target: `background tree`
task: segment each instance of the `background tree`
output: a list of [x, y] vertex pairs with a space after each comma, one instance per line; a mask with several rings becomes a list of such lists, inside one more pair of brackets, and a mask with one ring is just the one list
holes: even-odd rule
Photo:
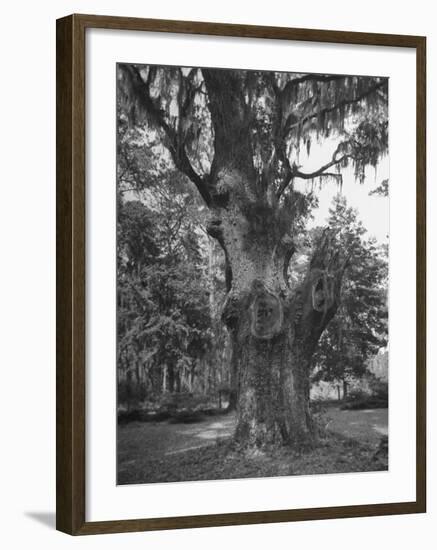
[[387, 297], [387, 282], [388, 270], [386, 249], [376, 244], [375, 240], [367, 237], [367, 232], [358, 217], [357, 211], [347, 206], [346, 199], [338, 194], [333, 201], [328, 222], [328, 226], [334, 235], [335, 246], [347, 249], [352, 261], [348, 262], [343, 279], [341, 301], [337, 312], [321, 338], [313, 358], [315, 369], [312, 377], [313, 383], [322, 380], [343, 384], [343, 398], [347, 396], [348, 383], [352, 380], [362, 378], [367, 371], [370, 358], [376, 355], [387, 343], [388, 318]]
[[[120, 64], [118, 68], [119, 106], [130, 124], [160, 138], [160, 143], [168, 152], [176, 168], [190, 179], [209, 210], [208, 232], [222, 247], [226, 263], [227, 297], [222, 312], [222, 318], [231, 336], [233, 353], [232, 361], [238, 376], [238, 415], [236, 437], [244, 446], [262, 446], [281, 442], [297, 444], [313, 440], [313, 430], [308, 404], [311, 362], [318, 340], [339, 306], [340, 290], [346, 259], [340, 250], [333, 250], [330, 233], [324, 233], [316, 246], [304, 279], [298, 288], [291, 288], [285, 274], [296, 247], [296, 234], [300, 220], [308, 208], [306, 195], [295, 188], [295, 180], [328, 180], [341, 183], [341, 169], [354, 165], [356, 179], [363, 182], [366, 165], [375, 166], [387, 147], [387, 79], [382, 78], [212, 69], [162, 67]], [[336, 147], [330, 159], [313, 172], [305, 172], [299, 164], [299, 151], [303, 145], [309, 154], [314, 140], [335, 140]]]
[[120, 197], [118, 207], [118, 261], [117, 287], [118, 291], [118, 354], [120, 398], [129, 404], [136, 403], [145, 397], [147, 388], [149, 395], [157, 395], [163, 391], [179, 392], [184, 384], [191, 388], [195, 370], [199, 368], [199, 363], [210, 347], [212, 336], [212, 321], [206, 282], [206, 266], [201, 251], [201, 234], [197, 226], [195, 217], [186, 215], [192, 203], [189, 193], [184, 192], [184, 186], [179, 175], [172, 173], [166, 176], [169, 180], [166, 185], [147, 190], [153, 193], [153, 210], [139, 200], [125, 200]]

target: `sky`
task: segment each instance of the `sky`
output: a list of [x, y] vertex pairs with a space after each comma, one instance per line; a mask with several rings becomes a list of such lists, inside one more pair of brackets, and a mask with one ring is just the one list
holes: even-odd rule
[[[389, 157], [387, 156], [380, 160], [376, 170], [372, 166], [366, 169], [364, 184], [361, 184], [355, 180], [353, 166], [342, 170], [343, 184], [341, 188], [332, 180], [327, 179], [317, 191], [319, 202], [319, 207], [313, 210], [314, 219], [311, 226], [324, 225], [334, 196], [340, 192], [345, 196], [349, 206], [357, 209], [361, 220], [371, 236], [375, 237], [380, 244], [388, 242], [389, 226], [389, 198], [376, 195], [369, 196], [369, 192], [379, 186], [383, 180], [389, 178]], [[299, 162], [302, 172], [313, 172], [331, 160], [332, 155], [337, 145], [338, 141], [325, 139], [322, 144], [315, 144], [311, 146], [310, 156], [302, 149], [299, 156]], [[311, 190], [311, 182], [304, 180], [296, 180], [295, 188], [301, 191]]]

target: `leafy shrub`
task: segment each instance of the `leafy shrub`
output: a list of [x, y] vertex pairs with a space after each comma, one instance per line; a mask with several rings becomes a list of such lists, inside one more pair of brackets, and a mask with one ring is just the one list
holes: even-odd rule
[[370, 394], [358, 388], [350, 391], [345, 403], [341, 406], [341, 410], [356, 410], [371, 409], [388, 408], [388, 383], [376, 378], [374, 378], [369, 381]]
[[353, 388], [355, 389], [350, 390], [346, 400], [349, 402], [355, 402], [359, 401], [364, 400], [369, 397], [368, 394], [361, 389], [357, 388]]
[[382, 400], [384, 400], [385, 399], [388, 403], [388, 383], [385, 381], [380, 380], [376, 378], [370, 382], [370, 386], [372, 393], [373, 396]]
[[348, 402], [341, 406], [341, 410], [355, 410], [374, 409], [387, 408], [388, 404], [386, 400], [371, 396], [365, 399], [359, 399], [354, 401]]

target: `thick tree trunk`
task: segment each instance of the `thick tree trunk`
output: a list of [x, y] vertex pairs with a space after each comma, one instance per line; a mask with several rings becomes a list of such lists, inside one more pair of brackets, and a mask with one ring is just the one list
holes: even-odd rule
[[278, 444], [290, 444], [296, 446], [311, 444], [314, 440], [314, 431], [309, 408], [309, 379], [311, 358], [322, 330], [321, 319], [322, 313], [312, 310], [311, 299], [311, 284], [306, 283], [300, 293], [293, 295], [284, 290], [274, 291], [267, 288], [259, 279], [254, 279], [250, 290], [234, 312], [228, 304], [224, 311], [225, 321], [232, 326], [231, 331], [235, 353], [235, 364], [238, 375], [237, 423], [235, 436], [238, 442], [245, 446], [258, 448]]
[[[292, 293], [284, 277], [290, 242], [279, 239], [273, 219], [269, 220], [269, 209], [260, 209], [265, 221], [259, 219], [255, 209], [244, 214], [236, 207], [234, 199], [232, 208], [221, 209], [219, 223], [214, 219], [211, 232], [223, 242], [232, 271], [232, 283], [222, 315], [231, 335], [233, 349], [232, 366], [237, 376], [237, 424], [235, 438], [242, 446], [259, 448], [279, 444], [290, 444], [296, 446], [311, 444], [315, 438], [309, 407], [310, 369], [311, 358], [321, 334], [336, 310], [341, 272], [334, 273], [326, 261], [326, 245], [313, 258], [306, 278], [298, 289]], [[239, 185], [233, 183], [233, 190]]]
[[307, 389], [309, 384], [309, 360], [300, 343], [294, 338], [292, 327], [293, 315], [291, 311], [283, 332], [270, 339], [259, 339], [243, 328], [238, 336], [239, 389], [237, 407], [237, 420], [236, 439], [246, 446], [263, 447], [283, 443], [297, 445], [312, 443], [314, 435], [309, 408], [309, 402]]

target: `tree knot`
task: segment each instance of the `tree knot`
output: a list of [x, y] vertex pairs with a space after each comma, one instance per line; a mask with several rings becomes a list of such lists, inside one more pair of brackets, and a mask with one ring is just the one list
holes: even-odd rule
[[266, 289], [264, 285], [259, 281], [254, 281], [253, 288], [254, 296], [250, 306], [251, 322], [251, 332], [254, 337], [265, 340], [270, 339], [281, 330], [283, 323], [283, 307], [280, 298], [274, 293]]

